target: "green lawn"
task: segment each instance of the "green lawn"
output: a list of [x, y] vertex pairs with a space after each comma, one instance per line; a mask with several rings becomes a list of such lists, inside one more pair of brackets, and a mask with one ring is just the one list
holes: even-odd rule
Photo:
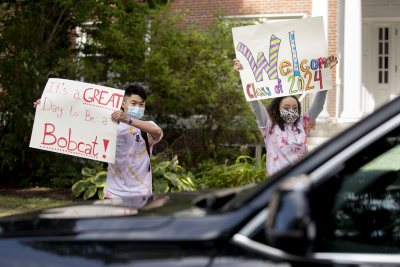
[[72, 203], [74, 200], [70, 194], [62, 192], [64, 193], [60, 194], [59, 192], [55, 192], [51, 190], [16, 190], [14, 191], [10, 190], [5, 191], [0, 191], [0, 217], [17, 214], [20, 213], [48, 207], [64, 205], [65, 204]]

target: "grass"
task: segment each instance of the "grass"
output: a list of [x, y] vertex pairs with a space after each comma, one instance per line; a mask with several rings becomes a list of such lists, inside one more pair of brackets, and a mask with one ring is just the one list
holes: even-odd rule
[[35, 210], [45, 208], [63, 205], [71, 203], [75, 200], [71, 197], [69, 192], [60, 192], [49, 189], [43, 189], [33, 188], [35, 189], [13, 190], [0, 190], [0, 217], [8, 216]]

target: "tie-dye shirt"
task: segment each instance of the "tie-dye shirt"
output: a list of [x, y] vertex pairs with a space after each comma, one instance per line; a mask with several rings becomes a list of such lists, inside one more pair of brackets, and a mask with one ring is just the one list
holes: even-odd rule
[[283, 132], [277, 124], [272, 127], [272, 122], [263, 104], [259, 101], [250, 101], [256, 116], [258, 125], [263, 136], [266, 150], [266, 168], [269, 175], [271, 175], [297, 160], [306, 154], [308, 150], [307, 140], [307, 136], [310, 130], [314, 127], [316, 118], [322, 110], [325, 100], [327, 91], [322, 91], [317, 94], [313, 103], [309, 111], [300, 117], [296, 127], [294, 124], [285, 124]]
[[300, 118], [296, 126], [293, 124], [284, 124], [285, 131], [282, 131], [278, 125], [272, 126], [271, 120], [268, 120], [268, 124], [264, 127], [259, 127], [262, 133], [266, 148], [267, 168], [268, 175], [271, 175], [291, 163], [304, 156], [307, 152], [307, 134], [306, 125], [309, 121], [309, 115], [306, 114]]
[[[134, 196], [143, 195], [148, 195], [152, 194], [152, 175], [150, 163], [150, 158], [148, 154], [145, 142], [139, 129], [124, 123], [119, 123], [117, 127], [117, 139], [115, 164], [109, 164], [108, 168], [108, 172], [105, 189], [105, 197], [109, 198]], [[156, 140], [148, 133], [148, 137], [150, 152], [152, 149], [153, 145], [160, 141], [162, 137]]]

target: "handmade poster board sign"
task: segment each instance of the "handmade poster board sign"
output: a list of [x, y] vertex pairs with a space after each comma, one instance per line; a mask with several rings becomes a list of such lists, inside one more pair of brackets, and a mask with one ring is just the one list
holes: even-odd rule
[[124, 92], [123, 90], [92, 84], [64, 79], [50, 78], [47, 83], [42, 94], [40, 103], [37, 107], [30, 143], [30, 147], [80, 157], [111, 163], [115, 163], [115, 156], [117, 133], [117, 124], [111, 120], [111, 114], [120, 109], [123, 100]]
[[332, 87], [330, 67], [336, 63], [336, 57], [328, 57], [328, 50], [325, 38], [322, 16], [309, 18], [238, 27], [232, 29], [236, 57], [244, 65], [240, 73], [243, 89], [247, 102], [259, 99], [264, 99], [331, 89]]

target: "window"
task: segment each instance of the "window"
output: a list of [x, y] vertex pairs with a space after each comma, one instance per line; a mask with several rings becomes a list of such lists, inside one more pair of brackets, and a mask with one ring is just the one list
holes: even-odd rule
[[320, 201], [313, 209], [316, 209], [318, 229], [316, 251], [333, 252], [353, 252], [400, 253], [400, 127], [392, 132], [371, 145], [346, 162], [341, 171], [320, 188], [314, 197]]
[[379, 27], [378, 30], [378, 83], [381, 84], [388, 84], [389, 82], [389, 31], [389, 27]]
[[300, 19], [306, 17], [306, 14], [300, 13], [295, 13], [293, 14], [264, 14], [246, 15], [224, 16], [225, 20], [230, 23], [232, 27], [237, 27], [245, 25], [259, 24], [263, 23], [280, 21], [296, 19]]

